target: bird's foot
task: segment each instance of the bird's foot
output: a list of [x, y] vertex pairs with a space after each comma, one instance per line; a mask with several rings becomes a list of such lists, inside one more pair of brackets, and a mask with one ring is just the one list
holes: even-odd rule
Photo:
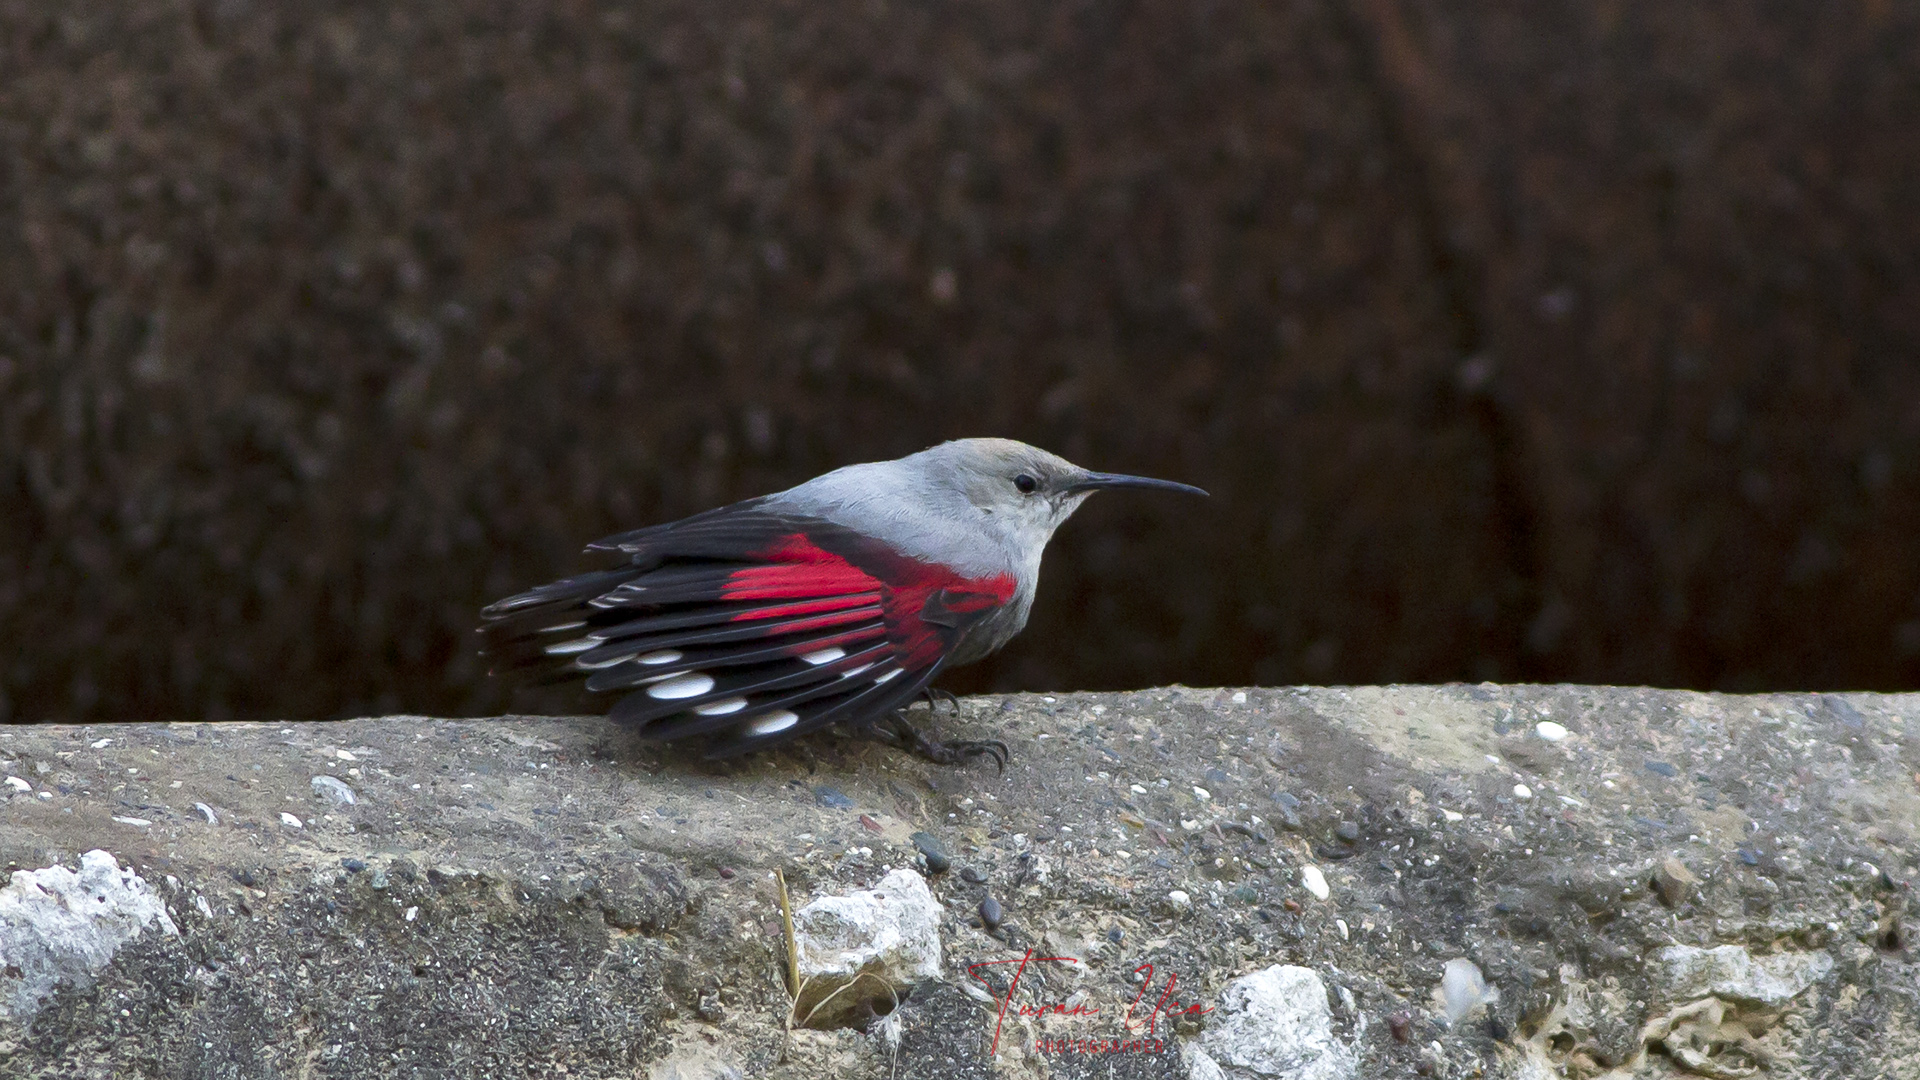
[[953, 740], [937, 741], [923, 738], [908, 750], [918, 756], [938, 764], [956, 765], [976, 757], [987, 757], [994, 765], [997, 773], [1003, 773], [1009, 757], [1009, 750], [1005, 743], [998, 740]]
[[873, 738], [936, 764], [956, 765], [984, 755], [993, 762], [997, 772], [1003, 773], [1009, 757], [1009, 750], [1005, 743], [995, 740], [941, 740], [929, 737], [913, 726], [902, 713], [896, 711], [870, 727], [867, 733]]

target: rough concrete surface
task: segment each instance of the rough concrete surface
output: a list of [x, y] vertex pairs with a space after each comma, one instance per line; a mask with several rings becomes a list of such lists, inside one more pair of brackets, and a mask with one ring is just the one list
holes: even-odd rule
[[[0, 1027], [0, 1074], [10, 1077], [1070, 1077], [1366, 1077], [1876, 1077], [1909, 1075], [1920, 1044], [1920, 976], [1909, 954], [1920, 799], [1920, 695], [1721, 696], [1634, 688], [1482, 686], [1204, 690], [967, 699], [945, 729], [1005, 738], [1015, 750], [1009, 770], [932, 768], [879, 747], [827, 738], [725, 766], [640, 743], [600, 718], [377, 719], [301, 724], [50, 726], [0, 731], [0, 854], [20, 882], [109, 854], [165, 904], [175, 935], [153, 920], [94, 973], [21, 998]], [[922, 872], [942, 909], [940, 975], [833, 1031], [791, 1026], [778, 870], [794, 906], [872, 888], [893, 868]], [[1275, 1038], [1266, 1050], [1234, 1040], [1256, 1010], [1297, 1018], [1314, 1058]], [[0, 922], [0, 954], [12, 957], [38, 924], [12, 910]]]

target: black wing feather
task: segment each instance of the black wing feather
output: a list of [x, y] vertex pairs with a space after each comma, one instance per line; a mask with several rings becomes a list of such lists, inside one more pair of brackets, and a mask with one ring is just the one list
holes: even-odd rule
[[710, 759], [726, 758], [764, 749], [837, 723], [881, 715], [911, 703], [933, 679], [940, 666], [936, 664], [916, 674], [898, 678], [886, 683], [872, 684], [848, 694], [817, 698], [792, 709], [797, 719], [791, 726], [767, 734], [754, 734], [750, 726], [738, 726], [711, 739], [705, 754]]

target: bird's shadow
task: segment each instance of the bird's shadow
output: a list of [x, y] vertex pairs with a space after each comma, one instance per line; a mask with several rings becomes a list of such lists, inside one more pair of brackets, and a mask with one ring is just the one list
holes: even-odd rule
[[[938, 788], [936, 777], [956, 767], [933, 765], [875, 739], [865, 738], [837, 726], [814, 732], [776, 746], [735, 757], [709, 758], [698, 741], [657, 742], [588, 708], [571, 714], [594, 735], [589, 749], [594, 760], [635, 777], [673, 777], [787, 782], [799, 778], [847, 778], [864, 774], [878, 779], [912, 779], [927, 787]], [[923, 727], [931, 722], [926, 701], [920, 701], [905, 710], [911, 723]], [[965, 705], [956, 702], [950, 713], [944, 704], [940, 713], [943, 724], [966, 719]]]

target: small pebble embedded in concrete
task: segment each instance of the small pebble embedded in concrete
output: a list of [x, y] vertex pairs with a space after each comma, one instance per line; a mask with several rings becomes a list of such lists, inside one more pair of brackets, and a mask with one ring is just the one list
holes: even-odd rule
[[1552, 721], [1541, 721], [1535, 725], [1535, 733], [1544, 740], [1551, 742], [1557, 742], [1565, 739], [1569, 733], [1567, 728], [1560, 724]]
[[1003, 911], [999, 902], [991, 896], [987, 896], [979, 903], [978, 912], [984, 926], [989, 930], [997, 929], [1003, 921]]
[[937, 837], [925, 831], [917, 831], [910, 838], [916, 849], [920, 851], [925, 860], [928, 871], [935, 874], [944, 873], [950, 868], [951, 861]]
[[1183, 890], [1175, 889], [1168, 892], [1168, 899], [1175, 911], [1187, 911], [1192, 905], [1191, 897]]
[[1457, 957], [1446, 962], [1437, 996], [1450, 1024], [1456, 1024], [1482, 1006], [1496, 1001], [1500, 998], [1498, 990], [1488, 985], [1479, 966], [1464, 957]]
[[1534, 794], [1531, 788], [1525, 784], [1515, 784], [1513, 790], [1514, 798], [1522, 800], [1530, 800]]
[[336, 777], [328, 775], [314, 775], [310, 781], [310, 786], [314, 794], [338, 806], [350, 806], [357, 804], [357, 799], [351, 787]]
[[821, 805], [832, 808], [852, 808], [857, 804], [837, 788], [827, 785], [822, 785], [814, 789], [814, 794], [817, 802]]
[[1303, 887], [1318, 900], [1324, 901], [1330, 898], [1330, 887], [1322, 871], [1316, 866], [1308, 864], [1301, 869], [1301, 879]]
[[1699, 880], [1679, 858], [1668, 856], [1653, 874], [1653, 885], [1662, 903], [1669, 908], [1677, 907], [1688, 898], [1693, 887]]
[[282, 824], [290, 828], [299, 829], [303, 828], [304, 824], [301, 819], [291, 813], [282, 812], [278, 815]]

